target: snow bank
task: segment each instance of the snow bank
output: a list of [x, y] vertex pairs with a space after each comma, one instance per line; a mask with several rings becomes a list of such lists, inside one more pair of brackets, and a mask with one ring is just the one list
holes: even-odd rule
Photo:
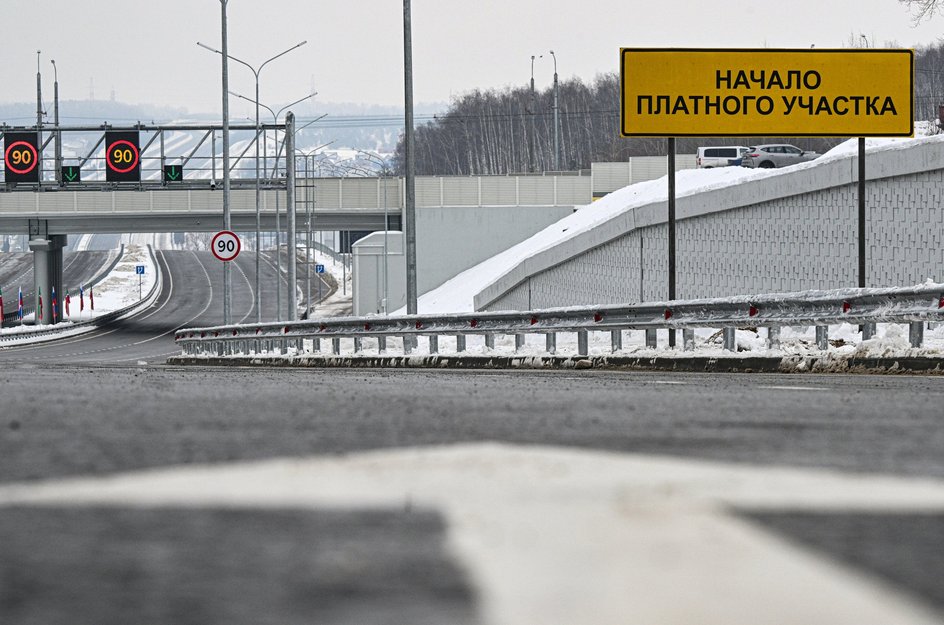
[[[659, 179], [634, 184], [609, 194], [594, 203], [577, 208], [575, 213], [555, 223], [515, 246], [459, 274], [439, 287], [422, 295], [418, 301], [418, 312], [425, 313], [473, 312], [474, 308], [473, 296], [513, 269], [525, 259], [557, 245], [621, 214], [646, 205], [667, 200], [667, 176]], [[782, 176], [789, 172], [818, 167], [830, 162], [853, 157], [857, 151], [857, 139], [850, 139], [815, 160], [780, 169], [755, 169], [735, 167], [681, 170], [676, 175], [676, 197], [685, 197], [708, 191], [734, 186], [746, 181]], [[944, 142], [944, 135], [923, 136], [931, 131], [929, 124], [916, 127], [916, 138], [869, 138], [866, 142], [867, 153], [874, 153], [906, 149], [927, 143]], [[405, 314], [404, 307], [393, 314]]]

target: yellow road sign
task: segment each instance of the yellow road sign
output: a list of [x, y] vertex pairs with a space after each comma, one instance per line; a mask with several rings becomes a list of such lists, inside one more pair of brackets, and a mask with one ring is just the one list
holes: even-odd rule
[[625, 48], [621, 49], [621, 135], [627, 136], [913, 136], [913, 50], [899, 50], [671, 49]]

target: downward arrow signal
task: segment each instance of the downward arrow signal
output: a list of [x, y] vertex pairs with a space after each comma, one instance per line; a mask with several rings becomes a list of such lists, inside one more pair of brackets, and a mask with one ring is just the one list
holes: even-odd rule
[[75, 180], [78, 176], [78, 172], [74, 169], [70, 168], [66, 170], [65, 175], [66, 179], [71, 182]]
[[173, 166], [168, 169], [167, 174], [168, 179], [173, 181], [178, 179], [180, 175], [179, 170]]

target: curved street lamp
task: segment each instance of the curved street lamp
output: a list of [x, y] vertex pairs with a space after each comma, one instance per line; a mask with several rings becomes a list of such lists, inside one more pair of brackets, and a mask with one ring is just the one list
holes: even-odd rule
[[554, 75], [553, 79], [554, 97], [554, 153], [555, 171], [560, 171], [559, 129], [558, 78], [556, 56], [553, 50], [549, 50], [554, 62]]
[[[258, 111], [259, 107], [264, 108], [273, 115], [273, 124], [277, 125], [279, 115], [294, 105], [316, 96], [318, 92], [313, 92], [283, 107], [277, 111], [258, 101], [234, 92], [229, 93], [234, 96], [247, 101], [256, 105], [257, 117], [257, 135], [256, 139], [257, 149], [256, 174], [257, 192], [257, 234], [259, 221], [259, 172], [258, 149], [259, 136]], [[280, 239], [281, 230], [280, 223], [279, 197], [276, 191], [276, 205], [275, 209], [276, 225], [276, 267], [277, 271], [276, 290], [276, 321], [282, 321], [281, 284], [281, 274]], [[259, 273], [258, 256], [258, 247], [257, 250], [257, 286]], [[276, 157], [276, 164], [273, 170], [277, 170], [278, 157], [280, 152], [280, 147]]]
[[255, 100], [256, 104], [255, 117], [256, 134], [255, 141], [255, 190], [256, 194], [255, 201], [256, 225], [255, 239], [256, 251], [255, 263], [256, 277], [255, 281], [256, 295], [255, 299], [257, 323], [262, 321], [261, 307], [260, 271], [261, 223], [260, 207], [261, 203], [261, 184], [259, 172], [260, 156], [260, 136], [261, 132], [259, 116], [259, 91], [260, 73], [267, 64], [306, 44], [307, 39], [264, 61], [256, 68], [245, 61], [199, 42], [196, 44], [212, 52], [219, 54], [245, 66], [253, 73], [255, 80]]

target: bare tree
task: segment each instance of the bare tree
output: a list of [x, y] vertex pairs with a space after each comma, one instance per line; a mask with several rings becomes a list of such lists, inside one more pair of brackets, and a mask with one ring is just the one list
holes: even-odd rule
[[929, 18], [939, 12], [944, 14], [944, 0], [898, 0], [903, 4], [913, 11], [915, 24], [926, 18]]

